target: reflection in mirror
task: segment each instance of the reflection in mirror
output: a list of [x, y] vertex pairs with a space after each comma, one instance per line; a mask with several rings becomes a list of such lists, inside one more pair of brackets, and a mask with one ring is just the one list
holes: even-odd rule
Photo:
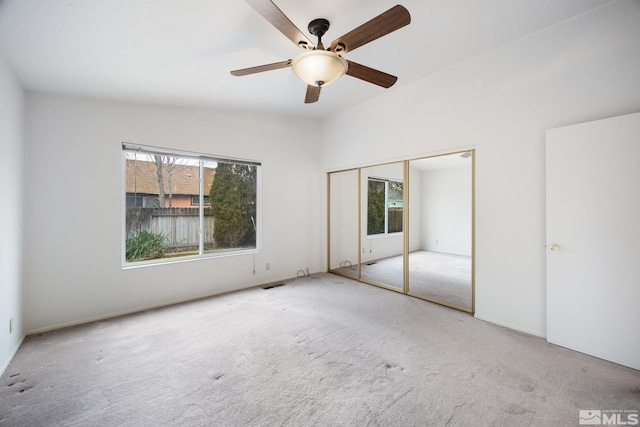
[[360, 184], [361, 198], [361, 278], [376, 284], [384, 285], [403, 291], [403, 233], [403, 195], [404, 191], [403, 174], [403, 162], [394, 163], [362, 168]]
[[345, 171], [329, 173], [329, 270], [333, 272], [354, 278], [358, 278], [358, 198], [358, 170], [349, 170]]
[[408, 277], [410, 294], [468, 311], [473, 311], [472, 266], [473, 166], [472, 151], [409, 161], [410, 200]]

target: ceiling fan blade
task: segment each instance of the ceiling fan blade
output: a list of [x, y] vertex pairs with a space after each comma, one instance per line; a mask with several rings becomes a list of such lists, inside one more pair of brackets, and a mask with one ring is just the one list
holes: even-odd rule
[[397, 5], [332, 42], [330, 49], [341, 54], [351, 51], [363, 45], [388, 34], [402, 27], [407, 25], [411, 22], [411, 18], [407, 9], [400, 5]]
[[230, 73], [235, 76], [242, 76], [273, 70], [290, 67], [293, 60], [289, 59], [289, 60], [268, 64], [253, 67], [231, 71]]
[[246, 2], [297, 46], [306, 49], [313, 49], [313, 44], [289, 19], [271, 0], [245, 0]]
[[397, 77], [372, 68], [347, 60], [348, 65], [349, 67], [346, 74], [351, 76], [385, 88], [391, 87], [397, 81]]
[[321, 89], [321, 86], [309, 85], [308, 84], [305, 99], [305, 103], [313, 103], [318, 101]]

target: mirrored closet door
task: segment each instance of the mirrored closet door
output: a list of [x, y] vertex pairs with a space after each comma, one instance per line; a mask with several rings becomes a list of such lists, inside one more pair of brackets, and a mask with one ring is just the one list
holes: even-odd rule
[[473, 243], [474, 169], [473, 150], [328, 173], [329, 201], [329, 271], [381, 287], [469, 312], [474, 310]]
[[408, 274], [408, 294], [463, 310], [472, 312], [474, 307], [473, 300], [472, 250], [473, 246], [473, 152], [465, 152], [413, 160], [409, 161], [410, 191], [410, 200]]
[[388, 164], [362, 168], [361, 172], [360, 189], [361, 193], [360, 212], [361, 224], [360, 233], [361, 267], [361, 279], [365, 281], [400, 291], [404, 291], [404, 228], [403, 224], [404, 198], [404, 162], [397, 162]]
[[340, 172], [330, 173], [328, 177], [329, 201], [329, 270], [345, 276], [359, 279], [359, 252], [358, 248], [359, 228], [358, 212], [359, 208], [359, 170], [355, 169]]

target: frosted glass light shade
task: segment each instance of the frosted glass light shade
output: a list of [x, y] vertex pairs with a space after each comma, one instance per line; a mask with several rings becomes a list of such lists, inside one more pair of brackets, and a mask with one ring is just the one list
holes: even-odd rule
[[292, 64], [292, 69], [297, 76], [310, 85], [319, 86], [325, 86], [335, 81], [347, 72], [348, 68], [348, 64], [346, 60], [334, 52], [322, 50], [312, 50], [300, 54], [293, 59]]

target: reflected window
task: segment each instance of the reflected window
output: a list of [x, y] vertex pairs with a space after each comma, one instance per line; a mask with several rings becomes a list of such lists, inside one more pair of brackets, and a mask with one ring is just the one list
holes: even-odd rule
[[367, 216], [367, 235], [371, 236], [385, 234], [398, 233], [403, 231], [403, 183], [399, 181], [369, 178], [368, 183]]

